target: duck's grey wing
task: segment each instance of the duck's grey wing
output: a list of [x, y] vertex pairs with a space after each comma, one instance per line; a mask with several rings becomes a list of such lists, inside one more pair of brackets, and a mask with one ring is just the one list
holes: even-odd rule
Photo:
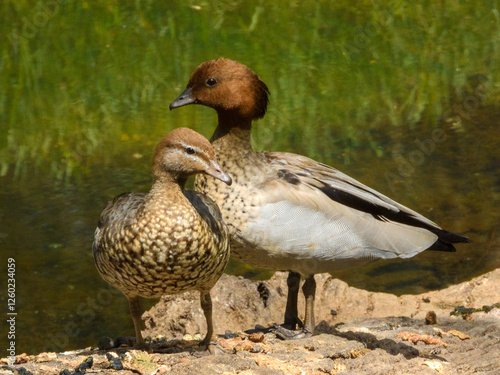
[[225, 232], [223, 234], [223, 228], [224, 224], [222, 220], [222, 216], [219, 208], [215, 202], [204, 194], [197, 191], [191, 190], [183, 190], [184, 195], [191, 203], [205, 222], [208, 224], [212, 232], [216, 234], [220, 241]]
[[102, 210], [98, 224], [98, 229], [115, 222], [121, 222], [125, 226], [130, 224], [137, 216], [138, 211], [143, 207], [147, 193], [124, 193], [117, 196], [112, 200], [107, 203], [106, 207]]
[[[404, 206], [332, 167], [322, 164], [303, 156], [286, 153], [267, 153], [267, 155], [278, 168], [278, 174], [284, 174], [283, 179], [290, 181], [296, 180], [321, 190], [326, 196], [335, 201], [360, 211], [368, 213], [378, 220], [396, 222], [426, 229], [437, 235], [438, 239], [435, 250], [454, 251], [453, 243], [465, 243], [470, 241], [467, 237], [441, 229], [438, 225], [420, 214]], [[279, 169], [279, 165], [283, 165], [283, 170]]]
[[297, 258], [301, 257], [337, 261], [338, 267], [356, 260], [366, 260], [380, 258], [411, 257], [440, 241], [448, 245], [446, 250], [453, 250], [452, 242], [467, 242], [468, 238], [444, 231], [431, 221], [331, 167], [318, 163], [311, 159], [297, 155], [275, 152], [262, 154], [271, 166], [267, 178], [260, 187], [263, 192], [258, 217], [253, 221], [248, 223], [246, 236], [268, 248], [273, 248], [274, 253]]
[[94, 254], [99, 251], [99, 249], [103, 240], [103, 233], [106, 228], [114, 227], [114, 230], [118, 230], [118, 227], [123, 227], [132, 224], [137, 217], [139, 211], [144, 205], [146, 194], [144, 193], [123, 193], [107, 203], [105, 207], [101, 212], [98, 224], [94, 236], [93, 248]]

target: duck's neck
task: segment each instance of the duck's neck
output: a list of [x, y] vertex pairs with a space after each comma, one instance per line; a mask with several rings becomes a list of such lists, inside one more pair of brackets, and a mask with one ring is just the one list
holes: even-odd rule
[[221, 153], [229, 152], [234, 157], [240, 157], [254, 152], [251, 142], [251, 124], [252, 120], [226, 114], [219, 113], [219, 120], [218, 125], [210, 141], [211, 141], [216, 152], [220, 158], [227, 155], [221, 155]]
[[179, 179], [178, 177], [167, 174], [164, 174], [160, 176], [155, 176], [154, 182], [148, 195], [147, 204], [146, 202], [147, 208], [155, 209], [155, 210], [164, 205], [171, 205], [175, 201], [185, 199], [182, 191], [186, 182], [186, 179]]

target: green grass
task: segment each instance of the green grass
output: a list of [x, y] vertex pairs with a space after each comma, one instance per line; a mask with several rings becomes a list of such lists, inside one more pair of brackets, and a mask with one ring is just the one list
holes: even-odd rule
[[189, 126], [209, 136], [213, 130], [215, 119], [211, 110], [180, 110], [169, 113], [168, 105], [183, 89], [193, 69], [203, 61], [223, 56], [241, 61], [258, 73], [271, 89], [271, 104], [265, 120], [268, 129], [257, 127], [255, 137], [257, 146], [291, 150], [330, 160], [341, 152], [349, 153], [359, 149], [372, 149], [379, 157], [384, 153], [377, 132], [389, 137], [398, 136], [397, 128], [419, 127], [423, 133], [429, 133], [457, 101], [460, 105], [474, 75], [485, 77], [483, 104], [495, 103], [499, 96], [499, 21], [496, 1], [467, 3], [449, 0], [438, 3], [427, 1], [411, 4], [401, 1], [379, 4], [366, 1], [346, 2], [263, 2], [251, 4], [239, 1], [191, 2], [95, 2], [61, 1], [32, 3], [7, 0], [1, 3], [0, 64], [0, 174], [5, 175], [11, 171], [18, 177], [26, 176], [30, 168], [62, 181], [86, 173], [91, 166], [111, 163], [132, 148], [144, 150], [170, 129], [177, 126]]

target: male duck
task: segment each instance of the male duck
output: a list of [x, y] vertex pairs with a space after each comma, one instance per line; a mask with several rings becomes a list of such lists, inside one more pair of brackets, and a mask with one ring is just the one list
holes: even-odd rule
[[[251, 144], [251, 121], [264, 117], [268, 102], [268, 88], [253, 71], [238, 62], [221, 58], [202, 63], [193, 73], [184, 92], [170, 105], [170, 109], [192, 104], [200, 104], [216, 109], [218, 116], [218, 124], [211, 141], [222, 166], [233, 178], [233, 185], [229, 187], [209, 176], [197, 176], [196, 189], [211, 197], [221, 208], [223, 219], [230, 227], [232, 253], [235, 258], [258, 267], [276, 270], [290, 270], [287, 283], [289, 287], [284, 325], [278, 328], [282, 337], [291, 338], [312, 334], [314, 327], [314, 307], [315, 287], [314, 274], [334, 271], [364, 263], [374, 259], [409, 258], [429, 248], [445, 251], [455, 251], [452, 243], [469, 242], [468, 238], [442, 229], [435, 223], [333, 168], [300, 155], [278, 152], [255, 152]], [[306, 301], [305, 322], [303, 331], [293, 331], [300, 322], [297, 312], [297, 297], [301, 274], [305, 277], [303, 291]]]
[[229, 185], [232, 181], [219, 166], [213, 149], [207, 139], [194, 131], [186, 128], [178, 128], [169, 133], [158, 143], [154, 156], [153, 170], [154, 183], [149, 193], [126, 193], [113, 198], [102, 211], [94, 239], [93, 253], [96, 266], [103, 279], [124, 293], [128, 299], [135, 328], [136, 345], [142, 346], [144, 342], [141, 333], [141, 310], [138, 297], [156, 298], [166, 294], [173, 294], [191, 290], [200, 290], [201, 302], [207, 324], [207, 333], [201, 344], [207, 347], [213, 335], [211, 289], [220, 277], [229, 259], [229, 237], [227, 228], [222, 221], [219, 209], [211, 199], [198, 192], [183, 190], [188, 176], [198, 173], [205, 173]]

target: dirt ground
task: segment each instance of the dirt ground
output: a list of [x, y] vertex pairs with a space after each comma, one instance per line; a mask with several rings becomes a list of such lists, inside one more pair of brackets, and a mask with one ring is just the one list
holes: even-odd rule
[[[397, 296], [384, 293], [374, 293], [350, 287], [345, 283], [326, 274], [317, 276], [316, 319], [317, 324], [315, 336], [289, 341], [280, 340], [269, 328], [282, 321], [286, 297], [286, 274], [277, 272], [270, 281], [255, 281], [224, 275], [212, 291], [215, 330], [218, 342], [210, 347], [210, 351], [202, 351], [197, 344], [205, 333], [206, 328], [197, 292], [163, 297], [159, 303], [143, 315], [146, 327], [142, 336], [152, 336], [151, 351], [134, 350], [126, 346], [104, 350], [89, 348], [63, 353], [42, 353], [36, 356], [18, 355], [14, 366], [8, 366], [7, 357], [0, 360], [0, 374], [71, 374], [75, 373], [124, 374], [369, 374], [500, 374], [500, 268], [467, 282], [441, 290], [422, 294]], [[115, 340], [106, 344], [119, 345], [127, 340]], [[303, 297], [299, 302], [299, 312], [304, 312]], [[473, 309], [455, 309], [459, 306]], [[458, 316], [449, 314], [458, 311]]]

